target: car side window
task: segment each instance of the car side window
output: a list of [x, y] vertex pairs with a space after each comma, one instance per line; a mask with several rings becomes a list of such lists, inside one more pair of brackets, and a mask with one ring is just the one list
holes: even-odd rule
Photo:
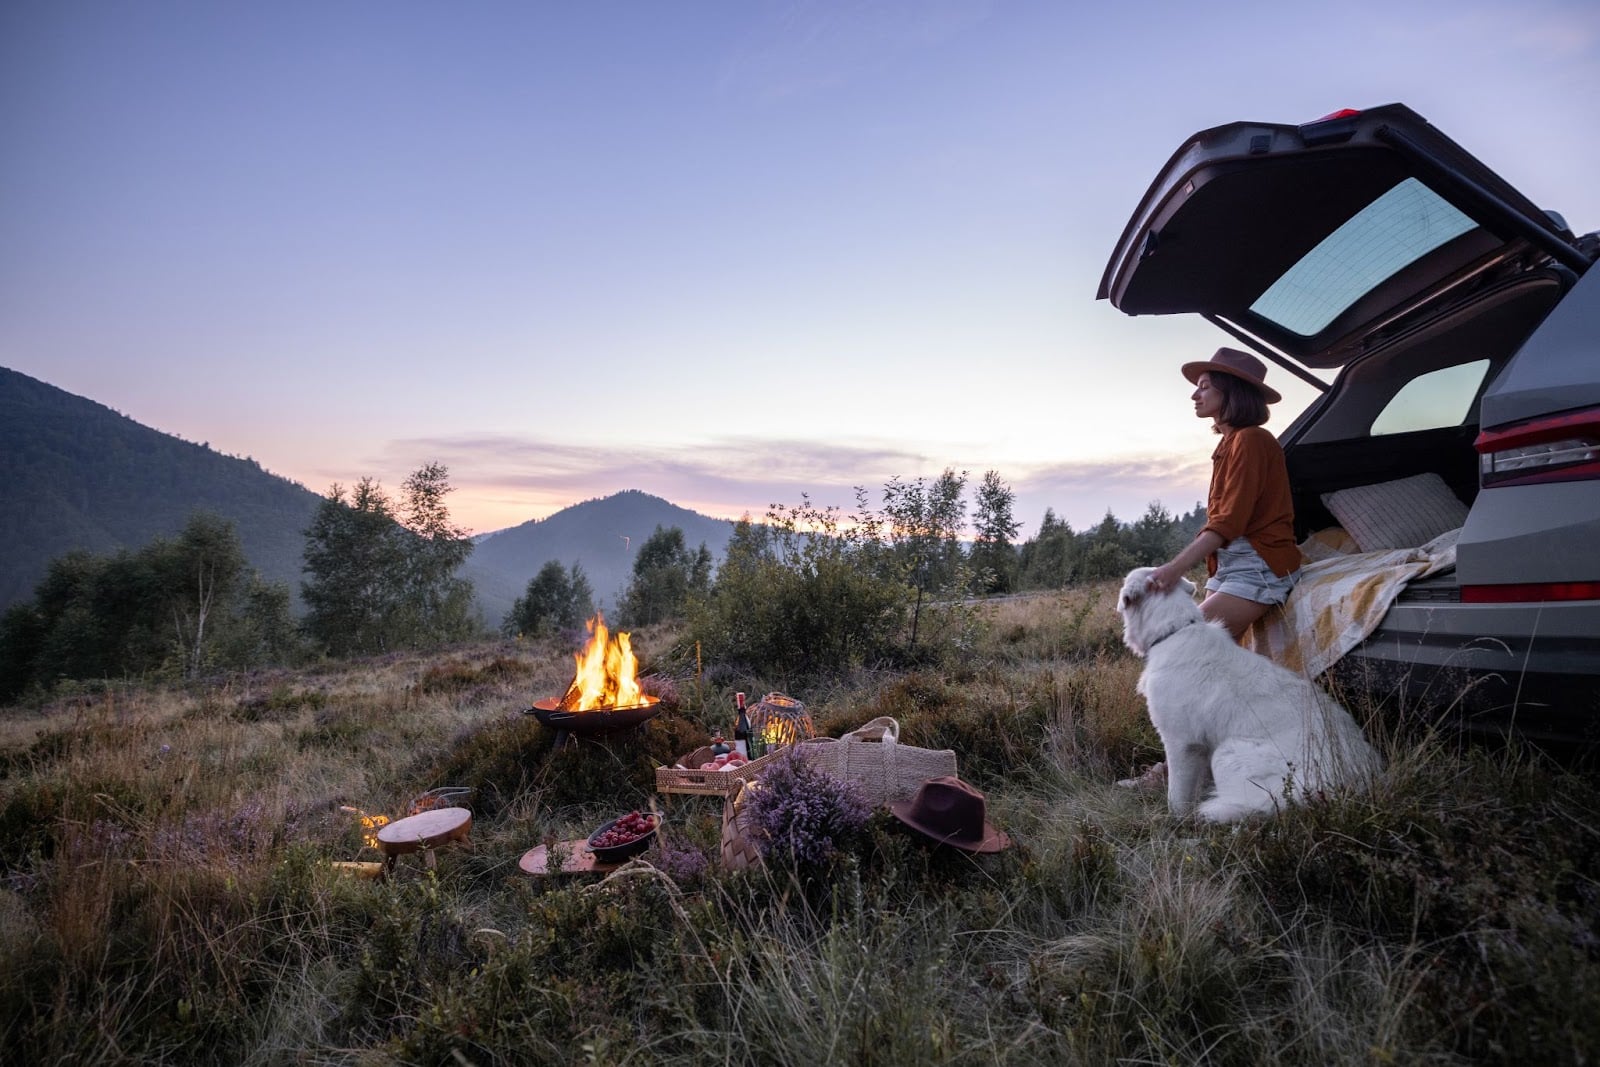
[[1490, 360], [1483, 359], [1430, 372], [1414, 378], [1398, 391], [1373, 422], [1370, 435], [1377, 436], [1464, 425], [1490, 366]]

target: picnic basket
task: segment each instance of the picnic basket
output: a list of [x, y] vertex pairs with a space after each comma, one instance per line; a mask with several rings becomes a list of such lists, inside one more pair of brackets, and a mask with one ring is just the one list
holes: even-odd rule
[[740, 781], [733, 787], [733, 791], [725, 797], [722, 815], [719, 851], [721, 864], [724, 869], [737, 870], [753, 868], [761, 865], [762, 860], [755, 829], [745, 803], [748, 796], [761, 786], [757, 780]]

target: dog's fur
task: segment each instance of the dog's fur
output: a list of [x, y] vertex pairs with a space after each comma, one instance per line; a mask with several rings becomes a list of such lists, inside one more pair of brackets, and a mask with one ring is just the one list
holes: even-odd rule
[[1147, 661], [1136, 688], [1146, 699], [1151, 719], [1162, 740], [1168, 766], [1168, 802], [1175, 815], [1194, 812], [1207, 821], [1225, 822], [1275, 812], [1284, 801], [1303, 800], [1334, 787], [1363, 787], [1381, 767], [1381, 760], [1347, 710], [1313, 682], [1237, 644], [1221, 623], [1207, 623], [1194, 599], [1196, 587], [1186, 579], [1162, 593], [1149, 590], [1148, 577], [1154, 568], [1133, 569], [1124, 581], [1117, 607], [1124, 621], [1124, 643]]

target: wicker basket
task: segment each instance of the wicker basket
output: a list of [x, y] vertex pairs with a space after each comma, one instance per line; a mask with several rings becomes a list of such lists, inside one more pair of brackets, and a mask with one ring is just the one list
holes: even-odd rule
[[957, 774], [957, 756], [953, 750], [935, 750], [899, 743], [899, 723], [891, 717], [878, 717], [838, 739], [824, 737], [808, 739], [797, 746], [797, 753], [813, 765], [833, 775], [856, 783], [873, 807], [911, 799], [926, 779]]
[[749, 794], [759, 788], [759, 783], [753, 780], [747, 783], [741, 780], [734, 785], [733, 790], [724, 800], [719, 851], [721, 865], [728, 870], [741, 870], [761, 866], [762, 859], [752, 822], [744, 803]]
[[680, 758], [677, 766], [656, 768], [656, 788], [658, 792], [667, 793], [732, 796], [744, 782], [752, 779], [761, 773], [777, 755], [775, 751], [731, 769], [709, 771], [698, 769], [700, 765], [712, 760], [711, 746], [704, 746]]

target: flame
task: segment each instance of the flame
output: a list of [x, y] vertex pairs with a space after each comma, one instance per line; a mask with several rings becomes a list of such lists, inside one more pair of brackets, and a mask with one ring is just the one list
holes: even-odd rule
[[340, 810], [357, 815], [363, 830], [363, 841], [365, 846], [371, 848], [378, 848], [377, 830], [388, 824], [390, 820], [388, 816], [383, 814], [370, 815], [358, 808], [346, 805], [342, 805]]
[[574, 680], [559, 705], [566, 711], [611, 710], [655, 703], [658, 698], [644, 695], [637, 681], [637, 660], [631, 648], [630, 634], [626, 632], [609, 633], [600, 613], [586, 623], [590, 638], [584, 648], [575, 655], [576, 671]]

